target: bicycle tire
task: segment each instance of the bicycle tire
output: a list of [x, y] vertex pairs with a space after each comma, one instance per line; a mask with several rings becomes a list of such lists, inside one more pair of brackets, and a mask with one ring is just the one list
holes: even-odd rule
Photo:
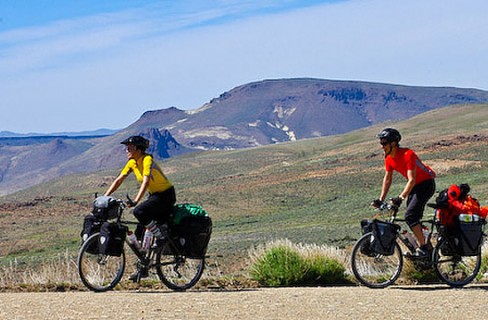
[[[158, 252], [156, 256], [156, 269], [159, 279], [169, 288], [175, 291], [184, 291], [196, 285], [203, 273], [205, 264], [205, 258], [190, 258], [180, 254], [172, 254], [168, 255], [163, 252], [174, 252], [174, 250], [164, 248]], [[170, 246], [170, 243], [166, 243], [165, 246]]]
[[454, 252], [456, 250], [449, 249], [449, 243], [447, 238], [443, 238], [437, 243], [433, 253], [433, 260], [434, 268], [438, 277], [447, 284], [452, 287], [462, 287], [472, 282], [476, 277], [481, 267], [481, 251], [479, 254], [472, 256], [462, 256]]
[[375, 253], [370, 247], [373, 234], [372, 232], [363, 235], [356, 243], [353, 247], [351, 257], [351, 267], [354, 275], [360, 283], [370, 288], [384, 288], [389, 286], [397, 280], [401, 273], [403, 266], [403, 256], [399, 244], [395, 241], [395, 248], [393, 254], [387, 256]]
[[104, 292], [113, 289], [120, 281], [123, 275], [125, 268], [125, 251], [122, 252], [121, 256], [110, 256], [99, 254], [97, 250], [93, 251], [93, 246], [97, 246], [100, 236], [99, 232], [92, 235], [84, 242], [79, 251], [77, 262], [78, 270], [79, 275], [83, 284], [89, 289], [96, 292]]

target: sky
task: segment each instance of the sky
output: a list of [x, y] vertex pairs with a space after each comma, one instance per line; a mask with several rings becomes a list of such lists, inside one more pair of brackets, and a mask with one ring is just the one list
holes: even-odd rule
[[488, 0], [315, 0], [116, 0], [0, 0], [0, 131], [27, 133], [79, 132], [103, 128], [122, 129], [133, 123], [146, 111], [174, 107], [185, 110], [193, 110], [237, 86], [266, 79], [309, 78], [364, 81], [423, 86], [448, 86], [488, 90]]

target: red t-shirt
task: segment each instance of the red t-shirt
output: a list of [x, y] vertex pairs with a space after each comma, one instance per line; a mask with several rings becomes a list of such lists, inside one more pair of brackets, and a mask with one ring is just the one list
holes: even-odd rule
[[389, 154], [385, 159], [385, 168], [388, 173], [394, 170], [398, 172], [408, 179], [407, 174], [407, 170], [416, 170], [416, 185], [424, 181], [435, 178], [435, 173], [430, 167], [423, 164], [418, 157], [415, 152], [410, 149], [406, 148], [398, 148], [394, 158]]

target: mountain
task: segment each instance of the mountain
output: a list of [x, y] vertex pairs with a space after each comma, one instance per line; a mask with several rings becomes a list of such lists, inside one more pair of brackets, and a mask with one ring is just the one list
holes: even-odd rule
[[169, 130], [178, 142], [189, 147], [201, 149], [231, 149], [256, 146], [321, 136], [340, 134], [386, 121], [406, 119], [418, 114], [434, 109], [454, 104], [479, 103], [488, 102], [488, 92], [474, 89], [418, 87], [362, 82], [309, 79], [288, 79], [284, 80], [267, 80], [243, 85], [226, 92], [196, 110], [184, 112], [175, 108], [146, 112], [131, 128], [163, 128]]
[[0, 138], [0, 195], [11, 193], [53, 178], [73, 173], [91, 172], [106, 169], [119, 168], [126, 162], [126, 154], [119, 142], [131, 135], [139, 134], [151, 139], [150, 152], [159, 160], [199, 150], [220, 150], [244, 148], [344, 133], [383, 122], [406, 119], [427, 111], [455, 104], [475, 104], [488, 102], [488, 92], [482, 90], [441, 87], [419, 87], [351, 81], [339, 81], [316, 79], [283, 79], [260, 81], [240, 86], [226, 92], [195, 110], [185, 111], [175, 108], [147, 111], [135, 122], [126, 128], [107, 136], [57, 136]]

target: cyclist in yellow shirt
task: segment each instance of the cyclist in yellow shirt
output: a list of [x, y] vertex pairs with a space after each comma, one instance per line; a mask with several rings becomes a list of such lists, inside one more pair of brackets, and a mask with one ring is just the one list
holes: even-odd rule
[[[159, 226], [167, 223], [172, 212], [176, 199], [175, 191], [173, 186], [151, 155], [146, 153], [149, 144], [148, 140], [141, 136], [131, 136], [120, 143], [126, 145], [128, 161], [118, 176], [107, 190], [104, 196], [108, 196], [117, 190], [132, 171], [141, 185], [134, 201], [127, 203], [128, 207], [134, 207], [133, 213], [140, 223], [150, 230], [156, 238], [156, 244], [160, 245], [165, 235], [165, 230], [161, 230]], [[143, 201], [142, 200], [147, 190], [149, 193], [147, 200]]]

